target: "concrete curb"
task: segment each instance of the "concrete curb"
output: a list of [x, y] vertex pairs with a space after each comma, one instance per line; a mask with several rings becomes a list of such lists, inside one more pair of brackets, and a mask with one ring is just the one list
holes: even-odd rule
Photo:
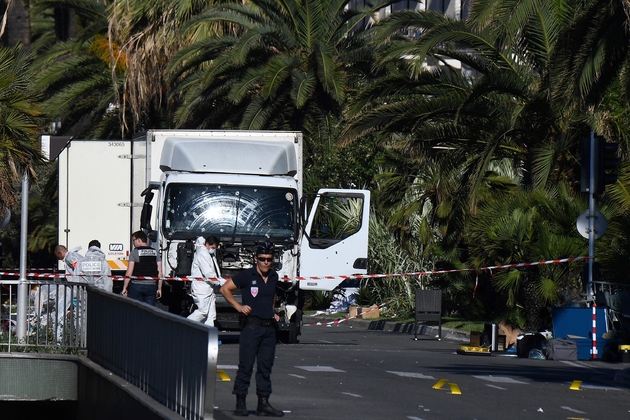
[[[347, 319], [341, 317], [319, 316], [310, 316], [304, 315], [303, 320], [304, 324], [314, 324], [319, 323], [323, 324], [332, 323], [338, 320], [343, 320], [342, 322], [355, 328], [413, 335], [416, 324], [412, 322], [408, 323], [403, 323], [384, 320], [367, 320], [355, 318]], [[457, 341], [466, 342], [470, 342], [470, 333], [468, 332], [442, 327], [442, 339], [449, 339]], [[426, 336], [437, 337], [439, 330], [438, 326], [419, 324], [417, 326], [417, 334]]]

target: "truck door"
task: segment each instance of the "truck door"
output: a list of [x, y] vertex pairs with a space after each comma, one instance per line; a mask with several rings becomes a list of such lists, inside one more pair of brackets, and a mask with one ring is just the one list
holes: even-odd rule
[[[318, 193], [309, 215], [301, 245], [300, 264], [300, 276], [307, 279], [300, 281], [300, 288], [304, 290], [332, 290], [344, 280], [340, 275], [367, 274], [370, 192], [366, 190], [321, 189]], [[315, 280], [308, 277], [321, 277]]]

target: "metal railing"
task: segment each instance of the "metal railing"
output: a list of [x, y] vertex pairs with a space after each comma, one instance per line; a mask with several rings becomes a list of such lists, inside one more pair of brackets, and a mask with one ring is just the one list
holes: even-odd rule
[[2, 305], [2, 320], [0, 332], [0, 352], [27, 351], [47, 351], [55, 353], [72, 352], [86, 353], [89, 359], [134, 385], [163, 405], [187, 419], [213, 419], [218, 347], [218, 337], [217, 330], [137, 301], [92, 287], [85, 283], [78, 283], [55, 280], [27, 280], [30, 290], [27, 309], [28, 329], [24, 343], [18, 343], [15, 333], [17, 318], [17, 293], [19, 280], [0, 280], [0, 294]]
[[209, 419], [213, 416], [218, 340], [217, 330], [137, 301], [97, 289], [88, 288], [88, 322], [89, 330], [87, 345], [89, 358], [142, 390], [159, 402], [187, 419]]
[[28, 280], [28, 287], [29, 293], [27, 311], [27, 332], [24, 342], [18, 342], [16, 337], [18, 292], [19, 280], [0, 280], [0, 351], [31, 351], [35, 348], [49, 347], [57, 349], [61, 352], [86, 350], [86, 316], [87, 300], [86, 283], [68, 282], [64, 280]]
[[600, 291], [609, 293], [611, 295], [621, 291], [630, 291], [630, 284], [620, 283], [614, 283], [602, 281], [593, 281], [593, 286], [594, 292]]

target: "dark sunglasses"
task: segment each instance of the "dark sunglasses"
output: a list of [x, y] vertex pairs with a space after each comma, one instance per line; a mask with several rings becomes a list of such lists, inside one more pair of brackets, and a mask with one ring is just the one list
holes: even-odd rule
[[270, 258], [257, 257], [257, 260], [263, 262], [273, 262], [273, 258], [272, 257]]

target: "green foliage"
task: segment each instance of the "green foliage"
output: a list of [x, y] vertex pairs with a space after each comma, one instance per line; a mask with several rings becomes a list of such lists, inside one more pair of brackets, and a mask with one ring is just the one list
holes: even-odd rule
[[[379, 215], [373, 213], [370, 222], [369, 271], [373, 273], [389, 273], [393, 274], [426, 271], [428, 262], [422, 256], [422, 244], [416, 239], [412, 241], [404, 248], [397, 246], [395, 237], [389, 230]], [[363, 293], [370, 295], [370, 302], [385, 306], [383, 315], [392, 316], [406, 316], [413, 313], [415, 304], [415, 289], [425, 285], [425, 279], [420, 279], [416, 276], [402, 276], [398, 275], [384, 278], [366, 279], [362, 281]]]
[[358, 288], [358, 290], [355, 294], [356, 298], [355, 303], [360, 306], [370, 306], [374, 304], [378, 304], [371, 288], [367, 287], [364, 285]]
[[[520, 190], [500, 200], [489, 200], [481, 205], [477, 214], [467, 226], [467, 239], [471, 245], [469, 261], [473, 267], [485, 267], [494, 265], [552, 260], [561, 256], [576, 256], [587, 254], [586, 242], [576, 231], [574, 223], [586, 203], [561, 184], [558, 188], [529, 190]], [[548, 264], [517, 269], [502, 269], [492, 273], [491, 282], [495, 288], [497, 301], [506, 303], [495, 308], [502, 310], [524, 308], [528, 318], [525, 326], [536, 329], [548, 323], [549, 308], [561, 302], [564, 295], [568, 295], [580, 273], [581, 266], [577, 264]], [[480, 277], [489, 278], [489, 273]]]
[[23, 47], [19, 46], [12, 49], [0, 45], [0, 208], [9, 208], [16, 203], [16, 192], [14, 185], [26, 174], [32, 177], [35, 164], [41, 161], [42, 157], [38, 141], [42, 121], [41, 116], [41, 108], [38, 95], [31, 85], [32, 75], [32, 63], [35, 57]]
[[475, 321], [474, 318], [466, 318], [446, 317], [442, 317], [442, 326], [445, 328], [450, 328], [462, 331], [472, 332], [473, 331], [483, 331], [485, 324], [483, 321]]
[[[182, 127], [294, 130], [304, 132], [304, 190], [311, 194], [321, 187], [370, 188], [373, 197], [369, 256], [370, 272], [398, 275], [363, 281], [361, 299], [387, 306], [388, 315], [408, 316], [413, 310], [415, 288], [440, 288], [444, 292], [446, 312], [477, 319], [509, 319], [521, 327], [547, 322], [549, 308], [579, 290], [580, 264], [560, 264], [487, 272], [424, 276], [406, 274], [442, 269], [459, 269], [585, 255], [585, 240], [575, 232], [575, 219], [588, 205], [578, 193], [580, 138], [592, 130], [622, 144], [619, 181], [599, 197], [598, 208], [609, 219], [608, 233], [596, 242], [596, 254], [607, 281], [627, 281], [626, 265], [630, 264], [630, 107], [630, 83], [627, 6], [624, 2], [520, 0], [475, 0], [470, 18], [464, 21], [431, 12], [408, 10], [389, 14], [368, 30], [359, 29], [362, 22], [389, 2], [379, 1], [360, 10], [351, 10], [349, 0], [174, 2], [63, 0], [30, 2], [35, 57], [20, 49], [0, 49], [0, 203], [6, 207], [17, 203], [16, 183], [23, 171], [38, 175], [29, 206], [29, 262], [44, 261], [56, 236], [56, 222], [53, 174], [33, 164], [40, 159], [36, 137], [42, 130], [41, 110], [47, 122], [62, 122], [59, 134], [103, 138], [126, 136], [142, 128], [165, 128], [175, 121]], [[74, 39], [61, 42], [55, 38], [54, 7], [71, 6], [76, 14], [78, 32]], [[352, 208], [337, 207], [334, 218], [323, 220], [337, 239], [357, 227]], [[14, 211], [11, 224], [2, 231], [6, 263], [17, 263], [20, 212]], [[329, 293], [312, 293], [311, 300], [325, 310], [334, 296]]]
[[330, 307], [331, 303], [334, 299], [334, 293], [330, 291], [307, 291], [305, 299], [305, 304], [304, 308], [312, 310], [325, 310]]

